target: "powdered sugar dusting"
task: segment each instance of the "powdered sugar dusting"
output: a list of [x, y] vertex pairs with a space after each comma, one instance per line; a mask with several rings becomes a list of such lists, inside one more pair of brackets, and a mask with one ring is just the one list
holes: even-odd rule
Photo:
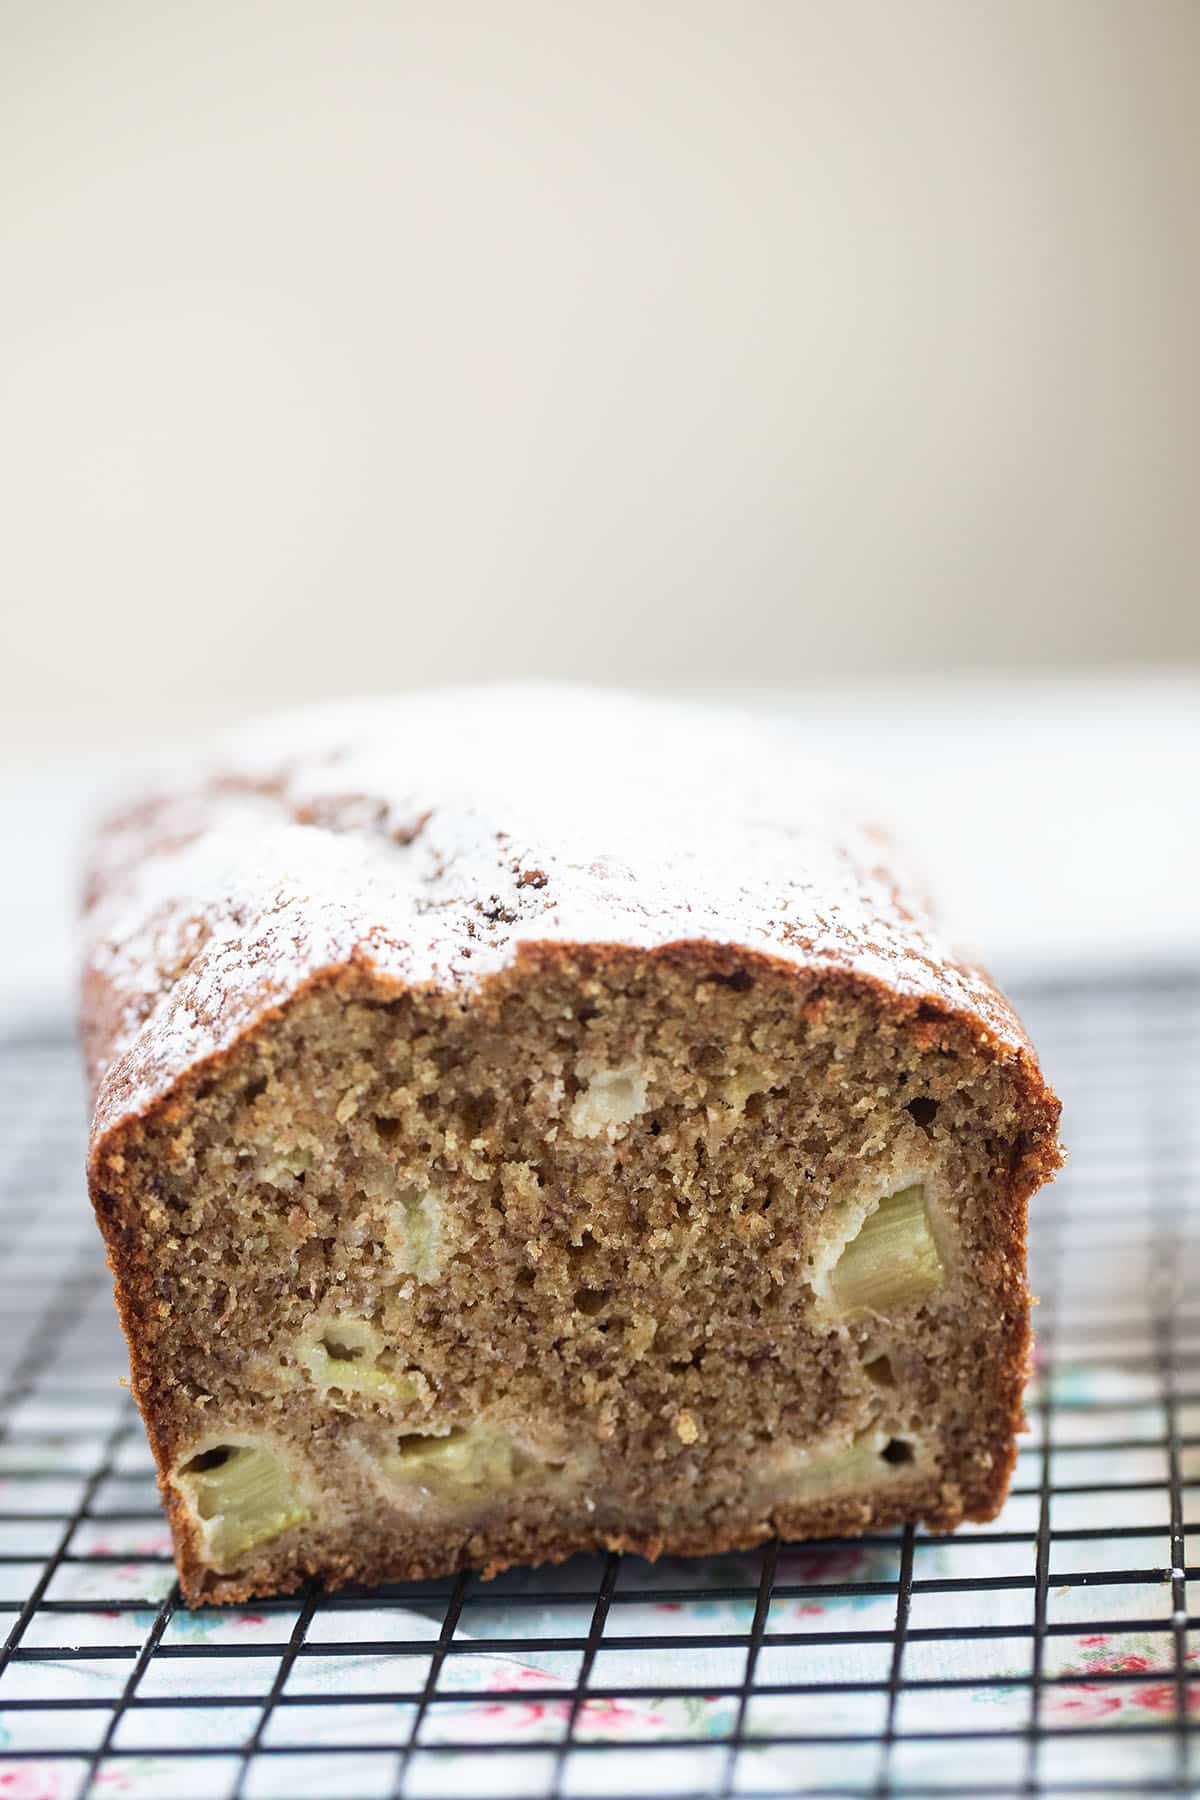
[[974, 1019], [998, 1045], [1025, 1047], [1019, 1022], [981, 973], [959, 961], [918, 897], [900, 887], [879, 836], [855, 818], [827, 774], [763, 726], [739, 716], [581, 689], [464, 688], [314, 712], [270, 722], [229, 745], [216, 773], [180, 794], [143, 807], [107, 828], [95, 856], [87, 923], [88, 1050], [96, 1096], [97, 1134], [164, 1094], [189, 1067], [227, 1046], [267, 1009], [285, 1002], [319, 970], [356, 964], [392, 981], [469, 991], [512, 962], [523, 943], [620, 944], [648, 951], [683, 939], [739, 947], [801, 966], [836, 968]]

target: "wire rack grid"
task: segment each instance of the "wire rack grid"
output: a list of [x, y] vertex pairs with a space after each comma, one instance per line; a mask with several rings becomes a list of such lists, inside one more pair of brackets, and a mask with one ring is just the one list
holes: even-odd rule
[[189, 1613], [180, 1603], [144, 1438], [119, 1378], [125, 1365], [108, 1283], [80, 1179], [83, 1110], [74, 1053], [65, 1034], [21, 1034], [0, 1045], [0, 1257], [0, 1800], [68, 1800], [109, 1794], [131, 1800], [418, 1800], [421, 1795], [559, 1797], [1199, 1793], [1200, 1646], [1189, 1604], [1200, 1525], [1200, 1302], [1193, 1298], [1200, 1182], [1200, 975], [1175, 980], [1040, 988], [1022, 996], [1028, 1021], [1067, 1104], [1068, 1171], [1036, 1204], [1032, 1247], [1040, 1350], [1028, 1432], [1009, 1504], [995, 1524], [939, 1538], [910, 1530], [698, 1561], [589, 1558], [482, 1582], [475, 1577]]

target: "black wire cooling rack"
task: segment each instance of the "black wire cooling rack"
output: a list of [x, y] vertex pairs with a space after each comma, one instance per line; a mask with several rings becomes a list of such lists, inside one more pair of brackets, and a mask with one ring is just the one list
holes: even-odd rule
[[1200, 1572], [1189, 1529], [1200, 1527], [1200, 1321], [1195, 1234], [1200, 1211], [1200, 976], [1176, 980], [1041, 988], [1022, 995], [1026, 1017], [1065, 1103], [1069, 1170], [1036, 1204], [1033, 1252], [1040, 1354], [1030, 1424], [1010, 1503], [997, 1523], [942, 1539], [908, 1531], [696, 1562], [593, 1558], [482, 1583], [475, 1577], [192, 1613], [180, 1605], [139, 1421], [118, 1382], [125, 1361], [81, 1176], [82, 1102], [72, 1045], [59, 1034], [19, 1034], [0, 1046], [0, 1800], [159, 1800], [414, 1800], [418, 1796], [615, 1796], [1199, 1793], [1200, 1669], [1188, 1588]]

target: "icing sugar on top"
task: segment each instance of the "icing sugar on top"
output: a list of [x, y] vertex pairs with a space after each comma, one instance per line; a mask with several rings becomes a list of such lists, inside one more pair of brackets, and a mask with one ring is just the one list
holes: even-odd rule
[[167, 1091], [192, 1064], [226, 1047], [265, 1009], [284, 1001], [318, 971], [353, 962], [405, 983], [469, 990], [512, 961], [521, 943], [623, 944], [647, 950], [682, 939], [732, 945], [800, 965], [844, 970], [976, 1020], [988, 1036], [1013, 1049], [1026, 1047], [1019, 1021], [981, 972], [959, 961], [920, 898], [899, 884], [890, 847], [856, 816], [826, 771], [762, 723], [738, 715], [582, 688], [469, 687], [373, 700], [271, 720], [229, 742], [214, 774], [112, 821], [96, 847], [86, 921], [85, 1020], [99, 1134]]

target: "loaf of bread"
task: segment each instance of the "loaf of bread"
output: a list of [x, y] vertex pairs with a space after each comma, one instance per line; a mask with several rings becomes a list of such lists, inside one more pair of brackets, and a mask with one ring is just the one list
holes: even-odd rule
[[891, 853], [780, 735], [734, 717], [584, 690], [463, 689], [308, 715], [237, 741], [218, 770], [110, 822], [97, 844], [87, 898], [83, 1025], [94, 1099], [89, 1178], [189, 1601], [281, 1594], [307, 1579], [370, 1582], [552, 1559], [599, 1547], [686, 1554], [919, 1521], [943, 1529], [996, 1514], [1012, 1469], [1030, 1341], [1024, 1246], [1028, 1197], [1058, 1166], [1057, 1104], [1015, 1015], [981, 970], [955, 958], [918, 897], [898, 882]]

